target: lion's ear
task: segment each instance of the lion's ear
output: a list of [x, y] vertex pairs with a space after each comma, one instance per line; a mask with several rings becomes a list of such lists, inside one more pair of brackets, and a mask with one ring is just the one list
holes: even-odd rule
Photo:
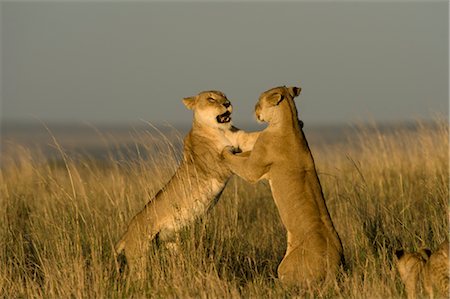
[[270, 105], [275, 106], [279, 104], [284, 98], [284, 96], [283, 95], [279, 93], [276, 93], [269, 96], [267, 100]]
[[196, 98], [194, 97], [187, 97], [183, 99], [183, 102], [186, 107], [191, 110], [193, 109], [196, 103]]
[[293, 86], [295, 87], [288, 87], [288, 90], [291, 97], [294, 98], [300, 95], [301, 89], [302, 88], [297, 87]]
[[303, 128], [304, 126], [304, 122], [302, 120], [298, 120], [298, 121], [300, 128]]
[[403, 258], [403, 256], [405, 253], [403, 249], [398, 249], [400, 250], [396, 250], [395, 253], [396, 256], [399, 260], [402, 256]]
[[430, 249], [426, 248], [422, 249], [419, 252], [425, 260], [429, 260], [428, 259], [431, 255], [432, 253]]

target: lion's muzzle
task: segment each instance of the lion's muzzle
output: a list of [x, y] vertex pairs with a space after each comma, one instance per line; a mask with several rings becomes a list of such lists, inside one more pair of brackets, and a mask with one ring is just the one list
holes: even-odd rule
[[226, 112], [222, 114], [217, 116], [216, 119], [218, 123], [229, 123], [231, 120], [231, 113], [230, 111], [226, 111]]

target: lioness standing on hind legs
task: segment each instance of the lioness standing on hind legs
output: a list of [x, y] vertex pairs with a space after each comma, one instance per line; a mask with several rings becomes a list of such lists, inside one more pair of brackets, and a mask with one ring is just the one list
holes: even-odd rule
[[231, 145], [224, 149], [223, 154], [225, 159], [234, 173], [250, 182], [255, 182], [262, 179], [268, 179], [273, 197], [279, 212], [282, 221], [287, 231], [287, 249], [285, 255], [278, 268], [279, 279], [284, 283], [305, 286], [309, 286], [329, 278], [334, 278], [343, 260], [343, 250], [341, 242], [332, 222], [325, 203], [320, 183], [316, 171], [314, 161], [297, 116], [297, 110], [293, 99], [300, 94], [301, 89], [296, 87], [277, 87], [264, 92], [260, 97], [255, 109], [257, 119], [269, 123], [268, 127], [261, 132], [251, 152], [244, 156], [234, 155]]
[[251, 149], [259, 133], [246, 133], [235, 128], [231, 124], [232, 104], [221, 91], [205, 91], [196, 96], [183, 99], [184, 105], [195, 113], [192, 128], [184, 140], [183, 159], [175, 174], [170, 180], [145, 206], [130, 222], [126, 231], [116, 245], [115, 250], [117, 254], [124, 253], [131, 275], [139, 279], [145, 278], [146, 268], [146, 254], [149, 241], [153, 239], [158, 235], [159, 239], [167, 242], [174, 241], [179, 230], [207, 211], [216, 203], [232, 173], [223, 161], [220, 153], [224, 147], [230, 145], [247, 150]]

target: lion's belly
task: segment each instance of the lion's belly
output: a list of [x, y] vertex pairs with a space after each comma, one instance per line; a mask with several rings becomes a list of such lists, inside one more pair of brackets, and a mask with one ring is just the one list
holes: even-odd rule
[[281, 220], [288, 231], [292, 230], [300, 229], [305, 219], [299, 216], [307, 210], [314, 210], [309, 212], [319, 217], [320, 215], [319, 210], [316, 210], [316, 205], [312, 197], [307, 195], [301, 186], [293, 184], [288, 184], [289, 179], [294, 180], [296, 178], [279, 178], [275, 179], [272, 178], [268, 179], [274, 201], [278, 209]]
[[214, 178], [210, 179], [200, 186], [198, 192], [199, 196], [197, 196], [191, 200], [185, 200], [182, 205], [174, 206], [175, 213], [171, 217], [167, 218], [160, 232], [160, 237], [164, 238], [168, 238], [176, 232], [180, 230], [187, 225], [192, 222], [198, 217], [202, 215], [215, 204], [220, 194], [225, 186], [226, 181], [222, 182]]

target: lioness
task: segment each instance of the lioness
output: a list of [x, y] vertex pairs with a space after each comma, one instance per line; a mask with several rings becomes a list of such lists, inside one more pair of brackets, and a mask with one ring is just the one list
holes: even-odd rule
[[250, 182], [255, 182], [262, 179], [266, 179], [270, 182], [271, 191], [283, 223], [287, 231], [287, 249], [284, 257], [278, 268], [278, 276], [283, 283], [292, 284], [307, 285], [321, 281], [326, 278], [334, 277], [343, 259], [343, 250], [341, 242], [332, 222], [325, 203], [320, 183], [315, 168], [315, 164], [297, 116], [297, 111], [293, 98], [300, 94], [301, 89], [296, 87], [276, 87], [265, 92], [261, 95], [255, 109], [255, 113], [258, 120], [268, 122], [268, 127], [262, 131], [255, 143], [253, 149], [247, 157], [234, 155], [231, 145], [224, 149], [223, 154], [225, 159], [234, 173]]
[[127, 229], [115, 247], [117, 254], [124, 253], [131, 272], [137, 270], [139, 277], [145, 273], [145, 254], [148, 241], [158, 236], [160, 240], [172, 241], [176, 232], [212, 207], [216, 203], [232, 173], [223, 161], [221, 155], [222, 149], [228, 145], [238, 146], [244, 150], [250, 150], [259, 133], [246, 133], [237, 129], [231, 125], [232, 104], [221, 91], [206, 91], [200, 93], [196, 96], [184, 98], [183, 102], [187, 108], [193, 110], [194, 116], [192, 128], [184, 140], [183, 159], [174, 175], [170, 180], [145, 206], [130, 222]]
[[439, 298], [449, 298], [449, 282], [450, 276], [449, 246], [449, 242], [445, 240], [433, 254], [429, 249], [423, 249], [417, 252], [411, 253], [405, 253], [404, 250], [397, 250], [395, 254], [397, 258], [396, 264], [401, 279], [404, 284], [409, 299], [417, 298], [416, 296], [417, 292], [416, 291], [417, 287], [423, 285], [423, 288], [431, 299], [437, 294]]

